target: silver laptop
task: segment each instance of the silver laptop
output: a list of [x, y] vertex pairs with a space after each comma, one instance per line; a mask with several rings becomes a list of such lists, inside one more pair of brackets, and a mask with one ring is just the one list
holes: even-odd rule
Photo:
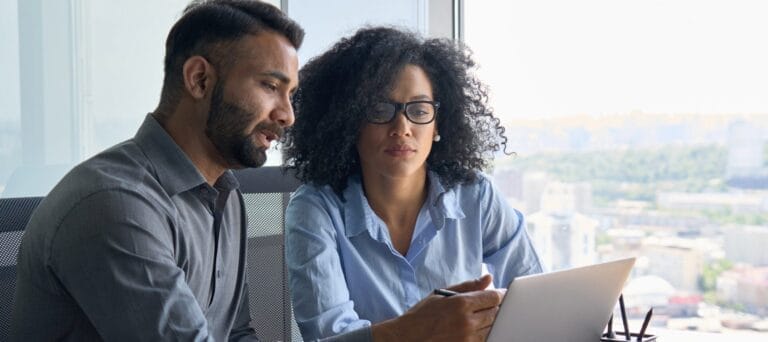
[[562, 341], [577, 342], [598, 342], [624, 285], [635, 262], [635, 258], [628, 258], [589, 266], [542, 274], [520, 277], [513, 280], [509, 286], [487, 340], [489, 342], [501, 342], [505, 341], [524, 342]]

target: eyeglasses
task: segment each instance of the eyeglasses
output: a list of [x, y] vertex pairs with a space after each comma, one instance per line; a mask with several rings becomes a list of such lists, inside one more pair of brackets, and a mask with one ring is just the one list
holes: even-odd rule
[[368, 112], [366, 116], [367, 121], [374, 124], [385, 124], [390, 122], [394, 119], [398, 112], [403, 111], [407, 119], [411, 122], [417, 124], [426, 124], [430, 123], [435, 119], [437, 110], [439, 107], [439, 102], [435, 101], [419, 100], [405, 103], [389, 102], [380, 102], [375, 104]]

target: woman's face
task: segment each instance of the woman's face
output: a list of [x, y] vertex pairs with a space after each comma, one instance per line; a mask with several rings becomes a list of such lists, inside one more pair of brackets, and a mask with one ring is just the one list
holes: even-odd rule
[[[357, 149], [361, 163], [362, 171], [364, 176], [382, 176], [390, 178], [403, 178], [413, 175], [418, 172], [426, 172], [426, 161], [431, 149], [434, 137], [437, 133], [435, 120], [427, 124], [417, 124], [407, 120], [403, 110], [399, 110], [392, 121], [384, 124], [367, 123], [363, 125], [357, 144]], [[422, 68], [414, 65], [406, 65], [398, 74], [394, 80], [394, 87], [387, 100], [396, 103], [404, 103], [421, 100], [434, 101], [431, 83]]]

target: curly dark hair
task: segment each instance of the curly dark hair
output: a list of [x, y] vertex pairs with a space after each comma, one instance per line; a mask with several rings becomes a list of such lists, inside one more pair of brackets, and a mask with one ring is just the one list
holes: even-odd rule
[[299, 72], [300, 86], [292, 99], [297, 123], [287, 131], [284, 140], [284, 156], [286, 168], [295, 170], [299, 180], [317, 185], [330, 185], [336, 193], [341, 194], [350, 176], [361, 173], [356, 145], [362, 125], [366, 124], [365, 113], [376, 101], [385, 100], [393, 87], [393, 82], [399, 71], [409, 64], [422, 67], [432, 84], [435, 99], [441, 103], [436, 119], [437, 129], [442, 139], [434, 144], [427, 160], [427, 167], [439, 175], [443, 184], [448, 187], [475, 180], [479, 171], [486, 168], [493, 153], [507, 146], [504, 129], [487, 104], [488, 96], [486, 87], [469, 72], [475, 67], [470, 50], [461, 43], [447, 39], [422, 39], [417, 34], [400, 29], [385, 27], [360, 28], [353, 36], [341, 40], [328, 51], [310, 60]]

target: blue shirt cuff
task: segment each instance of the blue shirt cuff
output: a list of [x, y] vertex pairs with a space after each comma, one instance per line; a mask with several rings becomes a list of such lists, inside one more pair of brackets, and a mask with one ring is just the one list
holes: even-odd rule
[[319, 340], [321, 342], [372, 342], [372, 333], [371, 326], [367, 326], [362, 328], [339, 335], [334, 336], [326, 338]]

